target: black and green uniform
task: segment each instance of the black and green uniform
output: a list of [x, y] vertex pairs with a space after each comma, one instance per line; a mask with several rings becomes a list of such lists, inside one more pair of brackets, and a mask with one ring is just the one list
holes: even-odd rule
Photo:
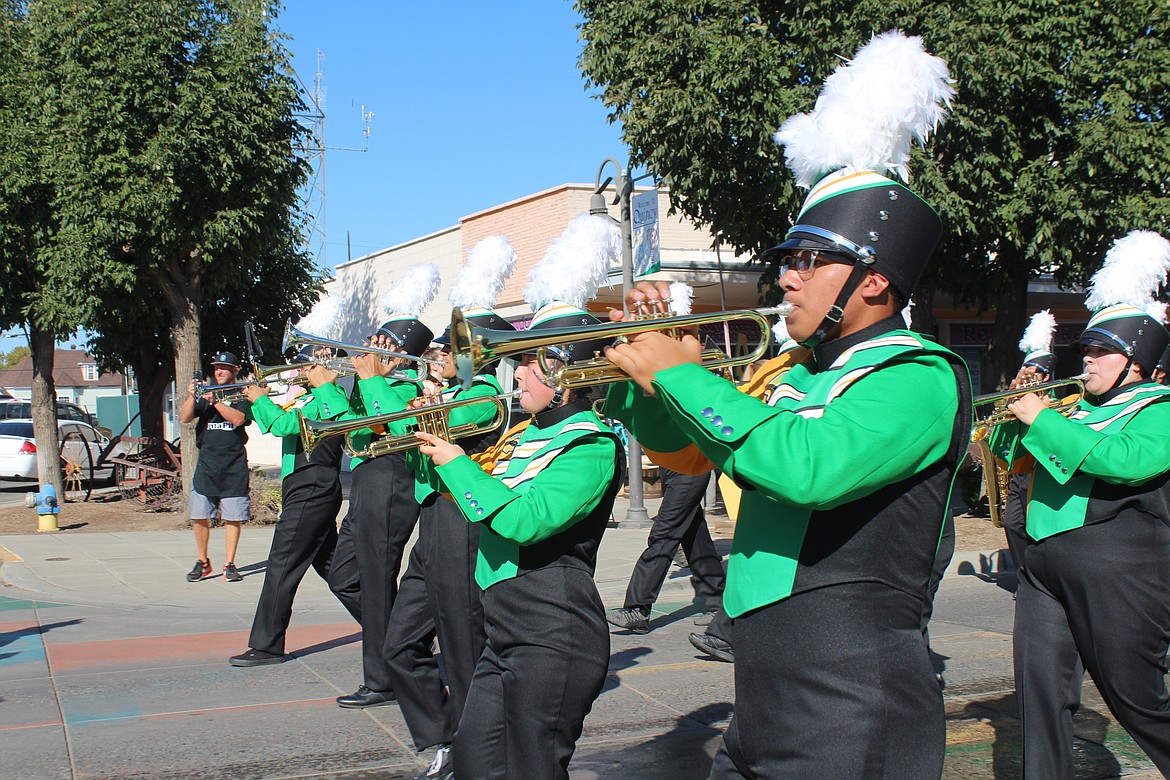
[[[418, 750], [452, 742], [466, 701], [474, 670], [486, 640], [480, 588], [473, 578], [480, 533], [478, 524], [467, 523], [445, 490], [432, 461], [414, 449], [407, 453], [407, 463], [415, 472], [415, 496], [420, 506], [419, 535], [398, 588], [386, 642], [392, 682], [402, 714]], [[448, 428], [469, 424], [484, 425], [496, 417], [497, 407], [493, 401], [454, 408], [449, 414]], [[496, 378], [478, 374], [466, 391], [458, 384], [441, 395], [444, 402], [502, 394]], [[476, 452], [501, 435], [499, 429], [489, 434], [459, 439], [458, 443], [469, 453]], [[437, 636], [442, 654], [446, 683], [445, 687], [431, 644]], [[414, 428], [412, 418], [394, 426], [394, 433], [405, 435]]]
[[476, 578], [483, 591], [487, 644], [477, 665], [453, 750], [456, 777], [564, 777], [584, 720], [602, 687], [609, 659], [609, 636], [603, 608], [593, 577], [598, 549], [622, 477], [620, 443], [582, 399], [536, 415], [522, 433], [511, 455], [498, 460], [490, 477], [469, 457], [459, 457], [436, 470], [465, 519], [481, 526]]
[[1072, 777], [1073, 715], [1079, 705], [1081, 660], [1111, 711], [1162, 772], [1170, 776], [1170, 700], [1164, 678], [1170, 638], [1170, 434], [1170, 388], [1149, 381], [1122, 386], [1100, 397], [1087, 396], [1068, 420], [1051, 410], [1041, 411], [1031, 426], [1001, 425], [993, 441], [993, 451], [1010, 461], [1029, 453], [1036, 461], [1026, 520], [1028, 543], [1024, 551], [1014, 631], [1016, 681], [1023, 722], [1024, 770], [1025, 777]]
[[904, 329], [902, 317], [892, 317], [852, 335], [824, 342], [771, 386], [763, 400], [745, 394], [699, 365], [685, 364], [657, 373], [654, 398], [629, 383], [612, 387], [605, 413], [624, 421], [648, 449], [672, 453], [693, 442], [711, 461], [744, 488], [729, 564], [723, 607], [735, 621], [736, 713], [713, 766], [712, 777], [939, 777], [946, 740], [942, 700], [920, 627], [956, 468], [966, 450], [970, 425], [970, 388], [965, 364], [951, 352]]
[[[349, 407], [348, 397], [336, 384], [330, 382], [296, 399], [296, 409], [284, 410], [265, 395], [252, 404], [252, 412], [260, 431], [282, 437], [282, 508], [274, 533], [263, 584], [249, 640], [250, 648], [268, 653], [283, 654], [296, 590], [310, 565], [327, 581], [337, 538], [336, 518], [343, 498], [339, 477], [341, 443], [338, 437], [326, 439], [306, 457], [299, 435], [298, 411], [308, 419], [328, 420], [345, 413]], [[338, 595], [343, 605], [358, 619], [361, 607], [354, 598]]]
[[[383, 693], [392, 691], [384, 644], [398, 584], [398, 576], [406, 544], [418, 519], [419, 508], [414, 496], [414, 478], [401, 452], [373, 458], [351, 458], [352, 475], [349, 509], [342, 522], [329, 585], [337, 594], [353, 590], [353, 571], [357, 570], [361, 605], [363, 684], [372, 691]], [[347, 418], [383, 414], [401, 410], [417, 395], [417, 383], [374, 377], [356, 382]], [[351, 436], [353, 448], [360, 450], [380, 434], [364, 428]]]

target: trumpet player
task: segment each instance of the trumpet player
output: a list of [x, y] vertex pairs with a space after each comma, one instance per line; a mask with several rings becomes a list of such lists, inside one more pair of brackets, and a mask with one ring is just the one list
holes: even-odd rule
[[[453, 763], [450, 748], [466, 702], [474, 670], [486, 641], [480, 586], [474, 580], [480, 533], [479, 525], [466, 522], [430, 460], [416, 449], [407, 453], [407, 463], [415, 474], [415, 494], [420, 506], [418, 539], [412, 550], [393, 607], [386, 643], [387, 660], [401, 711], [418, 751], [433, 751], [424, 778], [439, 779], [451, 777]], [[512, 326], [491, 307], [516, 263], [516, 252], [503, 235], [483, 238], [470, 250], [466, 264], [452, 286], [448, 298], [472, 326], [513, 331]], [[443, 402], [501, 395], [502, 388], [486, 366], [475, 376], [467, 390], [457, 381], [448, 328], [435, 342], [434, 352], [443, 359], [438, 376], [442, 388], [429, 399], [418, 398], [411, 404], [423, 410], [428, 400]], [[448, 429], [464, 425], [484, 426], [497, 413], [495, 402], [453, 407], [447, 418]], [[493, 433], [460, 439], [465, 451], [478, 454], [499, 436]], [[445, 687], [431, 646], [436, 637], [442, 652]], [[407, 435], [406, 421], [394, 427], [397, 434]]]
[[[386, 705], [396, 701], [384, 647], [405, 546], [419, 517], [419, 506], [414, 494], [414, 477], [400, 452], [379, 457], [351, 459], [352, 480], [349, 510], [341, 525], [329, 583], [334, 592], [351, 591], [355, 570], [361, 607], [363, 682], [354, 693], [336, 698], [340, 708], [357, 709]], [[436, 265], [412, 266], [388, 291], [380, 303], [389, 316], [370, 340], [371, 347], [388, 346], [398, 352], [418, 356], [428, 347], [435, 334], [417, 318], [437, 293], [440, 281]], [[417, 394], [418, 384], [389, 378], [400, 359], [384, 363], [373, 353], [350, 356], [358, 377], [347, 416], [367, 416], [402, 410]], [[368, 429], [352, 436], [358, 449], [380, 434]]]
[[[906, 124], [887, 136], [867, 134], [867, 128], [893, 128], [914, 107], [920, 114], [919, 138], [928, 137], [953, 94], [944, 62], [924, 51], [921, 40], [894, 31], [878, 36], [830, 79], [849, 88], [823, 90], [813, 113], [789, 119], [777, 134], [798, 184], [811, 189], [783, 243], [780, 284], [792, 309], [786, 329], [812, 353], [779, 377], [758, 400], [698, 365], [702, 347], [691, 335], [678, 340], [650, 331], [606, 352], [634, 381], [611, 388], [604, 413], [624, 421], [647, 449], [665, 453], [694, 448], [744, 488], [722, 603], [734, 621], [735, 713], [713, 761], [710, 777], [939, 778], [945, 749], [945, 710], [920, 621], [930, 604], [932, 570], [949, 510], [949, 495], [970, 435], [970, 385], [965, 364], [954, 353], [906, 329], [901, 314], [942, 233], [942, 221], [928, 203], [896, 178], [911, 144]], [[626, 301], [655, 305], [666, 290], [644, 281]], [[879, 94], [900, 99], [888, 119], [881, 101], [853, 105], [852, 98]]]
[[[1166, 305], [1155, 303], [1156, 285], [1170, 270], [1170, 242], [1154, 232], [1136, 231], [1115, 242], [1092, 281], [1086, 307], [1094, 312], [1078, 340], [1086, 373], [1084, 398], [1068, 418], [1057, 413], [1038, 394], [1025, 392], [1007, 405], [1020, 424], [998, 426], [991, 447], [1010, 461], [1035, 459], [1025, 526], [1027, 532], [1015, 612], [1014, 663], [1022, 729], [1024, 778], [1067, 778], [1073, 776], [1073, 716], [1079, 705], [1082, 662], [1111, 712], [1164, 775], [1170, 775], [1170, 700], [1164, 678], [1170, 638], [1170, 409], [1170, 389], [1149, 379], [1170, 339], [1163, 322]], [[1015, 385], [1022, 384], [1029, 371], [1022, 370]]]
[[[229, 659], [232, 666], [249, 667], [280, 663], [285, 660], [285, 637], [297, 588], [310, 566], [327, 582], [338, 535], [336, 519], [343, 498], [340, 481], [341, 441], [328, 439], [306, 456], [299, 435], [298, 413], [313, 420], [331, 420], [349, 411], [349, 400], [337, 383], [337, 373], [316, 360], [312, 347], [304, 347], [293, 361], [303, 366], [295, 370], [306, 379], [309, 391], [295, 398], [295, 408], [284, 408], [273, 402], [264, 386], [252, 385], [244, 389], [260, 431], [282, 438], [281, 475], [282, 479], [281, 512], [274, 531], [265, 574], [246, 651]], [[306, 318], [340, 320], [340, 313], [330, 317], [331, 310], [338, 307], [339, 301], [331, 296], [322, 300]], [[361, 620], [360, 602], [353, 594], [337, 593], [339, 599], [359, 624]], [[326, 332], [316, 327], [315, 333]]]
[[[453, 745], [454, 773], [457, 778], [564, 778], [586, 715], [603, 687], [609, 656], [609, 633], [594, 578], [597, 553], [622, 476], [622, 448], [616, 436], [599, 419], [586, 392], [550, 388], [535, 355], [524, 355], [516, 372], [521, 407], [534, 415], [508, 453], [500, 456], [489, 475], [458, 446], [426, 433], [415, 434], [424, 442], [419, 451], [433, 462], [438, 477], [463, 519], [480, 529], [475, 579], [482, 590], [486, 645], [478, 660]], [[598, 287], [619, 247], [616, 228], [603, 218], [584, 214], [570, 223], [535, 269], [524, 297], [537, 309], [530, 330], [598, 323], [579, 307]], [[549, 349], [549, 365], [557, 367], [591, 356], [602, 345], [580, 342]]]
[[[246, 427], [251, 418], [250, 405], [243, 399], [228, 403], [208, 391], [196, 398], [197, 377], [188, 384], [188, 396], [180, 407], [179, 418], [182, 424], [196, 423], [196, 445], [199, 451], [189, 498], [189, 515], [196, 541], [198, 559], [187, 576], [188, 582], [197, 582], [211, 575], [213, 571], [209, 555], [210, 521], [218, 512], [225, 525], [225, 563], [221, 574], [226, 581], [237, 582], [243, 579], [234, 563], [242, 524], [250, 520], [249, 472], [245, 447], [248, 438]], [[233, 353], [222, 351], [213, 356], [212, 367], [216, 385], [234, 384], [239, 370], [239, 360]]]

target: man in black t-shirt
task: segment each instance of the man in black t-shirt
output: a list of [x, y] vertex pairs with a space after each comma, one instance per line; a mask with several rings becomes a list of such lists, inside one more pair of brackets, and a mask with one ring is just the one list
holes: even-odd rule
[[[234, 561], [242, 523], [250, 520], [249, 475], [245, 446], [248, 437], [245, 428], [251, 418], [250, 405], [245, 399], [228, 404], [215, 399], [213, 393], [205, 393], [196, 399], [196, 384], [193, 379], [188, 388], [188, 396], [180, 409], [179, 417], [182, 424], [196, 423], [196, 444], [199, 450], [189, 501], [190, 517], [195, 536], [199, 558], [187, 576], [188, 581], [197, 582], [211, 575], [213, 571], [208, 553], [210, 522], [217, 510], [225, 525], [225, 563], [222, 576], [230, 583], [242, 580]], [[234, 383], [239, 369], [238, 357], [229, 352], [220, 352], [213, 359], [214, 386]]]

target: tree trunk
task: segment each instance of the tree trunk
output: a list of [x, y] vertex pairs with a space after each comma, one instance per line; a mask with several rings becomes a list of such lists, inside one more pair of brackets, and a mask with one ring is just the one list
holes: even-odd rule
[[57, 418], [55, 382], [53, 378], [55, 339], [53, 333], [40, 330], [36, 325], [30, 322], [29, 331], [32, 367], [32, 382], [31, 413], [37, 450], [38, 480], [41, 486], [53, 484], [60, 505], [64, 500], [64, 495]]
[[[195, 371], [200, 370], [200, 355], [201, 325], [198, 302], [188, 300], [186, 308], [174, 316], [171, 327], [171, 339], [175, 349], [176, 407], [183, 403], [187, 396], [187, 384]], [[183, 473], [184, 495], [189, 494], [198, 453], [195, 442], [195, 424], [181, 425], [181, 446]]]
[[[164, 437], [165, 433], [164, 416], [165, 396], [173, 376], [173, 361], [167, 358], [156, 349], [142, 346], [139, 351], [139, 363], [135, 368], [138, 381], [141, 428], [143, 436]], [[185, 385], [176, 388], [177, 394], [185, 391]], [[176, 412], [180, 401], [176, 397], [175, 404]]]
[[1018, 247], [1005, 247], [1001, 250], [998, 264], [1008, 275], [1007, 284], [998, 300], [992, 338], [982, 360], [982, 387], [980, 392], [993, 392], [1006, 387], [1018, 372], [1021, 360], [1018, 345], [1027, 324], [1027, 289], [1030, 276], [1029, 269]]
[[[201, 370], [200, 354], [201, 346], [201, 250], [195, 249], [185, 256], [179, 258], [167, 268], [155, 272], [155, 277], [167, 302], [170, 315], [169, 332], [175, 355], [176, 398], [175, 403], [177, 409], [187, 397], [187, 385], [195, 371]], [[193, 423], [180, 426], [184, 498], [189, 495], [198, 454], [195, 442], [195, 427]]]

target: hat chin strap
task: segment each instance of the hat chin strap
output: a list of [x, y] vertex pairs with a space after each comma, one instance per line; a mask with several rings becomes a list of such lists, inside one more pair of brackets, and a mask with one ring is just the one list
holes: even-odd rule
[[850, 298], [861, 282], [869, 268], [863, 259], [856, 259], [854, 263], [851, 273], [839, 292], [836, 299], [815, 331], [806, 339], [800, 342], [805, 348], [814, 349], [827, 338], [830, 334], [840, 323], [844, 315], [844, 308]]

